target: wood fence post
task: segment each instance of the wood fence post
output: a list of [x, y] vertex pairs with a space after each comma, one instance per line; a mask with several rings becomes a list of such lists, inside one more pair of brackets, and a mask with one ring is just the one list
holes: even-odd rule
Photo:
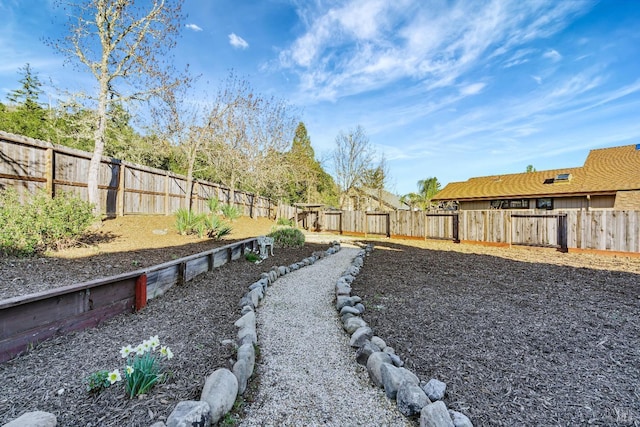
[[387, 238], [391, 238], [391, 226], [390, 217], [390, 213], [387, 213], [386, 216], [386, 221], [387, 231], [386, 236]]
[[212, 252], [208, 255], [207, 259], [208, 263], [208, 271], [213, 271], [214, 267], [214, 258], [215, 254], [216, 253]]
[[169, 209], [170, 204], [169, 195], [169, 182], [170, 178], [169, 175], [169, 171], [165, 171], [164, 190], [165, 194], [164, 195], [164, 212], [167, 217], [170, 214]]
[[120, 162], [119, 167], [118, 183], [117, 192], [117, 216], [124, 216], [125, 208], [124, 203], [125, 205], [125, 194], [126, 190], [125, 186], [126, 182], [125, 177], [126, 171], [126, 167], [124, 162]]
[[506, 213], [505, 211], [505, 218], [509, 228], [508, 241], [510, 249], [511, 248], [513, 244], [513, 224], [512, 213], [510, 212]]
[[566, 252], [568, 251], [567, 236], [567, 214], [560, 214], [558, 217], [558, 242], [561, 251]]
[[368, 217], [366, 212], [362, 212], [364, 213], [364, 226], [365, 238], [367, 237], [368, 231]]
[[459, 234], [459, 213], [458, 215], [457, 213], [453, 215], [453, 239], [454, 243], [460, 243]]
[[45, 155], [45, 168], [46, 186], [46, 190], [48, 195], [53, 198], [55, 194], [54, 188], [55, 170], [55, 155], [53, 147], [47, 147]]
[[178, 282], [177, 280], [178, 285], [183, 285], [186, 283], [187, 263], [185, 262], [181, 262], [178, 266]]
[[135, 311], [139, 311], [146, 306], [147, 298], [147, 274], [143, 274], [137, 278], [135, 284]]

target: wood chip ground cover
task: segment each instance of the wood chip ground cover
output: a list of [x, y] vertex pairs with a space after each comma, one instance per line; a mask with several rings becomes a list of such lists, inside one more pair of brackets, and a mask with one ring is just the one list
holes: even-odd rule
[[353, 285], [353, 293], [362, 296], [367, 308], [364, 318], [404, 359], [408, 367], [423, 379], [437, 378], [448, 384], [447, 405], [467, 414], [476, 426], [551, 425], [579, 425], [640, 426], [640, 260], [534, 250], [489, 248], [441, 243], [398, 244], [388, 241], [376, 241], [377, 248], [365, 262], [365, 267]]
[[[367, 308], [365, 318], [379, 335], [384, 338], [422, 379], [438, 378], [448, 383], [447, 405], [470, 416], [475, 425], [601, 425], [640, 426], [640, 333], [637, 326], [640, 303], [640, 260], [535, 250], [503, 249], [445, 243], [381, 240], [354, 284], [354, 293], [364, 297]], [[34, 409], [57, 413], [60, 426], [147, 426], [166, 417], [179, 400], [198, 398], [205, 377], [213, 369], [227, 365], [233, 351], [219, 343], [236, 335], [233, 323], [239, 315], [237, 303], [249, 284], [272, 265], [287, 265], [309, 255], [313, 251], [327, 246], [308, 244], [301, 250], [277, 250], [275, 257], [260, 265], [237, 261], [182, 286], [172, 288], [164, 297], [153, 301], [140, 313], [122, 316], [93, 329], [48, 341], [13, 361], [0, 365], [0, 424]], [[106, 222], [94, 244], [46, 257], [23, 259], [0, 258], [0, 297], [34, 291], [152, 265], [222, 244], [174, 234], [172, 217], [125, 217]], [[82, 379], [99, 368], [122, 368], [118, 351], [124, 344], [135, 344], [155, 334], [176, 353], [167, 367], [173, 374], [170, 380], [139, 400], [128, 400], [119, 386], [93, 396], [85, 394]], [[269, 233], [273, 221], [242, 219], [234, 225], [233, 240]]]
[[[276, 255], [258, 265], [242, 260], [238, 260], [197, 278], [183, 286], [174, 286], [162, 297], [150, 301], [149, 305], [139, 313], [120, 316], [92, 329], [44, 342], [25, 354], [0, 366], [0, 425], [28, 411], [40, 410], [56, 414], [59, 426], [148, 426], [156, 421], [165, 419], [180, 400], [199, 400], [205, 377], [219, 367], [229, 367], [229, 360], [233, 355], [233, 348], [222, 346], [221, 341], [228, 339], [235, 340], [236, 329], [233, 324], [240, 314], [238, 303], [248, 286], [259, 278], [260, 273], [276, 265], [288, 265], [310, 255], [314, 250], [327, 249], [323, 246], [309, 244], [300, 249], [276, 249]], [[167, 382], [152, 389], [150, 393], [139, 399], [130, 400], [125, 396], [123, 384], [115, 385], [96, 395], [90, 395], [84, 391], [84, 377], [99, 369], [123, 369], [123, 360], [119, 354], [120, 348], [127, 344], [135, 345], [153, 335], [159, 335], [162, 344], [172, 348], [175, 357], [165, 364], [171, 376]]]

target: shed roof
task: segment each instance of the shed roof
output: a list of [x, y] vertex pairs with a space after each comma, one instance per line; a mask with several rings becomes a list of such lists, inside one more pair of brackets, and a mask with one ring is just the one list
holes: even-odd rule
[[[500, 198], [563, 196], [594, 194], [613, 194], [621, 190], [635, 190], [640, 189], [640, 144], [591, 150], [583, 167], [559, 169], [471, 178], [467, 181], [451, 183], [433, 197], [433, 201], [464, 200], [482, 200]], [[566, 177], [569, 179], [557, 179]]]

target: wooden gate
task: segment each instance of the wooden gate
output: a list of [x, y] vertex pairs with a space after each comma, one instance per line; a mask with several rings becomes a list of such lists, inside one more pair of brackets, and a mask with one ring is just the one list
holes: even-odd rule
[[563, 251], [567, 251], [567, 214], [511, 214], [511, 243], [515, 245], [537, 246], [544, 247], [552, 247], [557, 248]]

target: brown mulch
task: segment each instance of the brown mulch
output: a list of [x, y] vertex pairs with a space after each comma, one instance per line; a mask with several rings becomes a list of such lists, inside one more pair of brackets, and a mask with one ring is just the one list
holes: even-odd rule
[[[362, 296], [366, 305], [365, 319], [421, 379], [437, 378], [447, 383], [446, 405], [467, 414], [475, 425], [603, 425], [640, 426], [640, 331], [637, 326], [640, 306], [640, 259], [561, 253], [549, 250], [504, 249], [446, 243], [379, 240], [354, 284], [353, 293]], [[47, 341], [12, 361], [0, 365], [0, 425], [27, 411], [42, 410], [57, 414], [59, 426], [146, 426], [166, 418], [179, 400], [198, 399], [206, 375], [220, 367], [227, 367], [234, 351], [220, 342], [235, 337], [234, 321], [239, 317], [238, 301], [259, 274], [274, 265], [288, 265], [327, 245], [308, 244], [301, 250], [276, 250], [276, 256], [258, 265], [239, 260], [171, 289], [139, 313], [121, 316], [92, 329]], [[172, 217], [127, 217], [110, 220], [84, 246], [43, 257], [21, 259], [0, 257], [0, 298], [129, 271], [202, 251], [231, 241], [268, 233], [273, 223], [266, 220], [239, 219], [229, 240], [220, 243], [174, 234]], [[129, 401], [120, 384], [93, 396], [84, 392], [84, 377], [98, 369], [123, 368], [118, 349], [127, 344], [135, 345], [152, 335], [158, 335], [162, 343], [171, 346], [175, 356], [166, 366], [172, 377], [142, 398]]]
[[640, 260], [577, 254], [564, 254], [550, 250], [504, 249], [446, 243], [420, 243], [375, 241], [377, 248], [365, 262], [365, 267], [354, 283], [353, 294], [361, 295], [367, 308], [364, 319], [406, 361], [406, 366], [424, 380], [436, 378], [447, 383], [446, 403], [449, 408], [466, 413], [476, 426], [558, 425], [640, 426]]
[[101, 277], [106, 277], [135, 270], [198, 253], [236, 241], [269, 233], [274, 222], [264, 218], [254, 219], [243, 217], [231, 223], [233, 228], [231, 234], [218, 241], [205, 238], [201, 239], [194, 235], [180, 236], [175, 229], [175, 216], [137, 216], [133, 215], [104, 220], [100, 229], [93, 232], [75, 247], [41, 256], [21, 258], [17, 257], [0, 257], [0, 299], [36, 292], [60, 286], [78, 283]]
[[[183, 286], [173, 286], [164, 296], [150, 301], [148, 306], [138, 313], [119, 316], [95, 328], [44, 342], [25, 354], [0, 366], [0, 423], [4, 423], [28, 411], [40, 410], [55, 413], [59, 426], [147, 426], [158, 420], [165, 420], [180, 400], [199, 400], [205, 377], [219, 367], [231, 368], [229, 360], [233, 355], [233, 348], [220, 343], [226, 339], [235, 340], [237, 329], [232, 325], [240, 316], [238, 303], [250, 284], [259, 279], [260, 273], [275, 265], [289, 265], [326, 246], [308, 244], [302, 249], [276, 249], [276, 255], [258, 265], [243, 260], [235, 261], [207, 274], [200, 276]], [[145, 397], [131, 401], [125, 396], [123, 384], [115, 385], [96, 395], [87, 394], [84, 389], [86, 376], [100, 369], [124, 369], [119, 349], [126, 344], [136, 345], [153, 335], [159, 335], [162, 344], [171, 347], [175, 357], [165, 364], [171, 376], [167, 383], [156, 387]]]
[[[301, 249], [275, 249], [275, 255], [259, 264], [238, 260], [198, 277], [182, 286], [174, 286], [161, 297], [151, 300], [146, 308], [138, 313], [119, 316], [94, 328], [44, 342], [17, 358], [0, 365], [0, 425], [26, 412], [38, 410], [55, 413], [59, 426], [147, 426], [168, 416], [180, 400], [199, 400], [205, 377], [219, 367], [229, 367], [229, 360], [233, 355], [233, 348], [220, 343], [226, 339], [235, 340], [237, 329], [232, 324], [241, 316], [238, 303], [250, 284], [259, 279], [260, 274], [276, 265], [290, 265], [327, 246], [308, 243]], [[143, 398], [130, 400], [125, 396], [123, 383], [115, 385], [94, 396], [85, 391], [85, 377], [100, 369], [123, 369], [123, 361], [118, 352], [126, 344], [136, 345], [153, 335], [158, 335], [162, 344], [172, 348], [175, 357], [164, 364], [171, 377], [165, 384], [155, 387]], [[120, 219], [119, 248], [101, 242], [99, 261], [127, 267], [132, 258], [150, 266], [195, 251], [193, 244], [161, 248], [153, 247], [158, 241], [150, 231], [160, 223], [171, 219], [146, 218], [147, 225], [140, 230], [126, 225], [131, 219]], [[29, 289], [38, 289], [38, 278], [48, 276], [86, 279], [96, 260], [89, 256], [72, 258], [68, 251], [55, 257], [33, 258], [28, 260], [4, 259], [6, 265], [18, 262], [29, 262], [32, 268], [16, 272], [6, 268], [0, 271], [0, 277], [12, 274], [23, 278]], [[263, 234], [274, 224], [257, 222], [236, 224], [236, 238], [246, 238], [252, 233]], [[54, 280], [48, 280], [44, 288], [54, 286]], [[134, 258], [125, 248], [136, 249]], [[178, 236], [173, 238], [174, 243], [182, 243]], [[199, 242], [200, 246], [213, 243]]]

